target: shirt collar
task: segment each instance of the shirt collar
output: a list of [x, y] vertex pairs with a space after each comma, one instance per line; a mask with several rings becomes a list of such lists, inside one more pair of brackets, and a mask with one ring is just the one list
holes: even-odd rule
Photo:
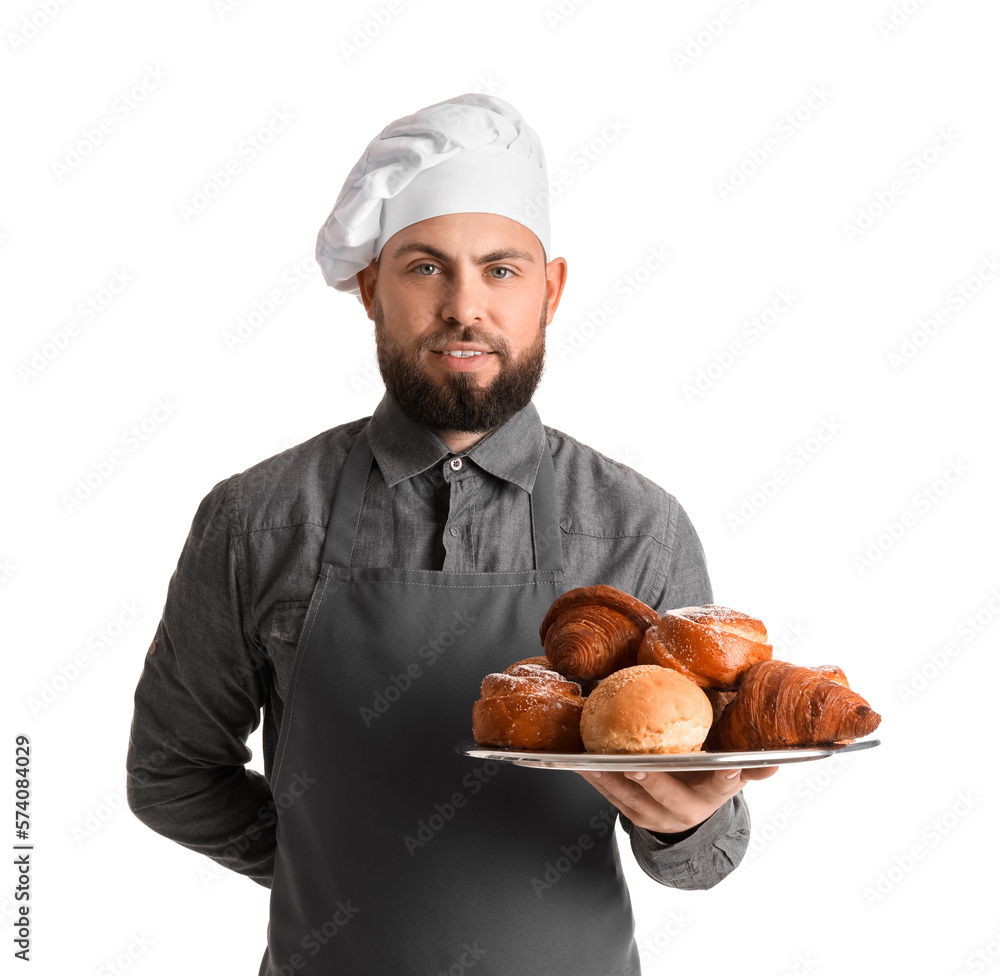
[[[438, 464], [453, 453], [436, 434], [406, 417], [387, 393], [375, 409], [368, 426], [369, 442], [387, 488], [391, 487]], [[517, 485], [530, 494], [534, 485], [535, 477], [545, 442], [545, 433], [535, 406], [529, 403], [506, 423], [471, 448], [465, 455], [489, 473]]]
[[517, 485], [525, 491], [531, 494], [545, 443], [545, 433], [538, 414], [533, 404], [529, 403], [506, 423], [468, 450], [468, 457], [489, 473]]

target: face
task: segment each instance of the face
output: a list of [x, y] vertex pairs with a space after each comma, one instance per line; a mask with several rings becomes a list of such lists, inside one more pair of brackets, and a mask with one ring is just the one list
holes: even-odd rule
[[358, 276], [363, 300], [375, 324], [379, 364], [388, 392], [409, 417], [433, 430], [484, 433], [500, 425], [529, 402], [540, 379], [544, 358], [544, 331], [555, 311], [565, 279], [565, 261], [560, 258], [545, 264], [541, 244], [531, 231], [513, 220], [492, 214], [460, 214], [431, 218], [403, 229], [387, 242], [378, 261]]

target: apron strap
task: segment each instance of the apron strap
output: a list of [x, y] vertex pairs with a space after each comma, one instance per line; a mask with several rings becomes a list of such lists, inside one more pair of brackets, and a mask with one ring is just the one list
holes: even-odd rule
[[325, 538], [322, 560], [324, 564], [329, 564], [345, 569], [349, 569], [373, 456], [368, 440], [366, 427], [360, 433], [354, 443], [342, 470], [334, 500]]
[[[352, 447], [341, 473], [325, 538], [322, 562], [347, 570], [350, 566], [370, 471], [374, 459], [365, 428], [359, 434]], [[550, 450], [546, 439], [533, 490], [530, 496], [532, 531], [537, 571], [561, 572], [563, 568], [560, 527], [558, 522], [554, 470]]]
[[533, 537], [536, 566], [537, 571], [562, 572], [563, 566], [561, 539], [561, 530], [559, 526], [554, 468], [548, 441], [546, 436], [530, 500]]

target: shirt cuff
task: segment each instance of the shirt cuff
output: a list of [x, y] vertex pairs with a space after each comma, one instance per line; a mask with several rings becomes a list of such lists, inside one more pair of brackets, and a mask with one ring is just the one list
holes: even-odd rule
[[687, 889], [701, 889], [710, 887], [722, 880], [741, 862], [749, 843], [750, 827], [748, 811], [741, 792], [725, 803], [702, 824], [680, 834], [658, 834], [630, 823], [629, 833], [633, 853], [646, 874], [661, 884]]

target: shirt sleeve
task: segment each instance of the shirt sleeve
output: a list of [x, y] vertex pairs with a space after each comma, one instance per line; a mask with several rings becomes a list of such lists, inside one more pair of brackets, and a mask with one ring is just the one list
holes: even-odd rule
[[660, 613], [680, 607], [705, 605], [713, 602], [713, 592], [708, 573], [704, 551], [697, 533], [686, 512], [675, 499], [671, 499], [670, 519], [673, 524], [668, 547], [668, 561], [664, 571], [664, 584], [658, 600], [653, 606]]
[[[739, 865], [749, 844], [750, 823], [747, 805], [741, 793], [729, 800], [701, 825], [670, 840], [633, 824], [621, 814], [622, 825], [629, 835], [633, 853], [644, 872], [659, 883], [676, 888], [699, 889], [713, 887]], [[693, 525], [683, 508], [671, 497], [669, 542], [662, 590], [653, 606], [660, 613], [673, 608], [704, 605], [714, 601], [703, 548]]]
[[135, 815], [154, 831], [268, 887], [271, 883], [275, 848], [276, 810], [266, 778], [245, 766], [251, 756], [246, 740], [260, 722], [260, 710], [266, 698], [267, 658], [245, 634], [243, 613], [245, 594], [240, 581], [241, 538], [234, 538], [235, 506], [232, 480], [219, 483], [201, 503], [170, 583], [163, 613], [138, 681], [126, 764], [128, 803]]
[[739, 865], [749, 845], [750, 821], [746, 803], [741, 792], [725, 803], [706, 821], [691, 831], [678, 836], [676, 842], [666, 842], [663, 836], [636, 826], [624, 815], [620, 816], [623, 827], [629, 835], [633, 854], [645, 873], [660, 884], [681, 889], [707, 889], [721, 881]]

